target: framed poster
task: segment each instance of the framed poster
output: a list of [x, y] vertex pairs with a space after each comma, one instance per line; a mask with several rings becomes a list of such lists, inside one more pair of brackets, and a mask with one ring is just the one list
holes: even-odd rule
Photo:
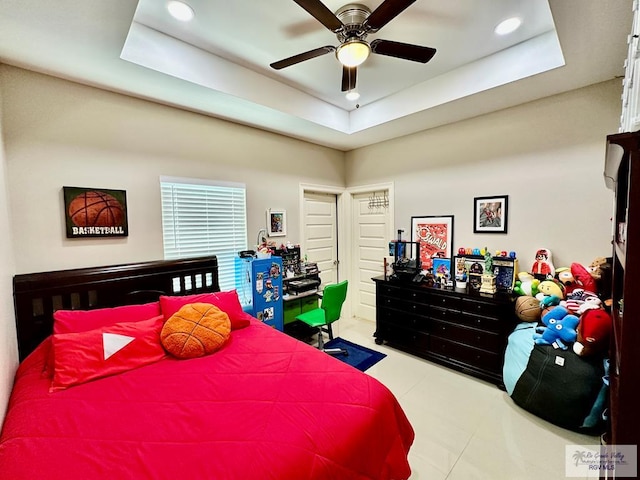
[[286, 236], [286, 211], [277, 209], [268, 209], [267, 212], [267, 231], [269, 237]]
[[64, 186], [63, 190], [65, 214], [66, 232], [67, 238], [90, 238], [123, 237], [128, 236], [127, 208], [126, 203], [126, 190], [113, 190], [79, 187], [70, 187]]
[[411, 217], [411, 237], [413, 242], [420, 242], [419, 247], [419, 257], [422, 270], [432, 270], [433, 258], [452, 258], [454, 223], [454, 215], [447, 216], [429, 216]]
[[508, 217], [508, 195], [484, 197], [474, 197], [474, 233], [507, 233]]

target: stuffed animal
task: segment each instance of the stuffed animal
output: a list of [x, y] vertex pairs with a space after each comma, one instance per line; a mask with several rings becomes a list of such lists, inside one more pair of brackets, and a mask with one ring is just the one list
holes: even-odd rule
[[592, 277], [596, 280], [600, 280], [602, 275], [602, 266], [608, 263], [606, 257], [596, 257], [587, 268]]
[[580, 315], [588, 310], [602, 308], [602, 302], [598, 296], [594, 293], [581, 288], [577, 288], [563, 300], [560, 304], [571, 312]]
[[535, 257], [535, 260], [531, 268], [531, 272], [535, 278], [537, 278], [542, 281], [548, 278], [553, 278], [555, 274], [555, 268], [552, 262], [550, 249], [542, 248], [537, 250]]
[[543, 326], [536, 327], [536, 333], [533, 334], [534, 343], [540, 345], [551, 345], [555, 348], [565, 350], [569, 349], [565, 343], [575, 342], [577, 335], [576, 328], [579, 323], [579, 317], [569, 313], [567, 309], [561, 306], [557, 306], [542, 317]]
[[557, 297], [561, 300], [564, 299], [564, 287], [561, 283], [554, 280], [545, 280], [540, 282], [538, 286], [538, 293], [535, 297], [542, 301], [545, 296], [553, 296]]
[[517, 276], [518, 276], [518, 280], [516, 280], [514, 290], [513, 290], [516, 294], [521, 295], [531, 296], [535, 297], [538, 292], [538, 285], [541, 282], [528, 272], [519, 272]]
[[609, 338], [612, 328], [612, 323], [610, 315], [605, 311], [601, 309], [595, 310], [587, 310], [580, 318], [580, 322], [577, 331], [577, 339], [573, 346], [574, 352], [580, 356], [587, 356], [596, 354], [601, 352], [607, 348]]
[[585, 267], [578, 263], [571, 263], [571, 272], [573, 276], [580, 286], [586, 290], [592, 292], [597, 293], [597, 289], [596, 282], [594, 278], [591, 274]]
[[561, 283], [564, 287], [565, 291], [565, 295], [567, 295], [575, 289], [580, 287], [572, 273], [570, 267], [563, 267], [556, 269], [556, 280]]

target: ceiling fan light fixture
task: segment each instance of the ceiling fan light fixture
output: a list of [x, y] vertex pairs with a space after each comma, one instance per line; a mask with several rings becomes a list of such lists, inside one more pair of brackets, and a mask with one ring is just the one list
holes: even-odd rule
[[494, 32], [499, 35], [506, 35], [513, 32], [519, 28], [522, 23], [522, 19], [518, 17], [512, 17], [503, 21], [495, 27]]
[[186, 22], [192, 20], [194, 16], [194, 10], [190, 6], [185, 3], [178, 1], [169, 1], [167, 4], [167, 8], [169, 12], [172, 16], [178, 20]]
[[360, 93], [355, 90], [349, 90], [346, 94], [345, 96], [347, 100], [351, 101], [355, 101], [359, 99], [360, 97]]
[[368, 57], [371, 51], [371, 49], [368, 43], [362, 40], [357, 39], [355, 40], [349, 40], [338, 47], [336, 51], [336, 55], [341, 64], [347, 67], [355, 67], [361, 65]]

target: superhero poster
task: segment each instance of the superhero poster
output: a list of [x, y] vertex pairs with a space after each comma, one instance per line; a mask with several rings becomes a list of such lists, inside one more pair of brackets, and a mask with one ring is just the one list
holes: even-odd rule
[[112, 190], [78, 187], [65, 187], [63, 189], [66, 230], [67, 238], [110, 237], [122, 237], [128, 235], [128, 228], [126, 202], [126, 192], [122, 190]]
[[412, 217], [412, 241], [419, 242], [419, 256], [422, 270], [432, 270], [433, 258], [452, 258], [453, 240], [453, 216], [422, 216], [420, 217]]

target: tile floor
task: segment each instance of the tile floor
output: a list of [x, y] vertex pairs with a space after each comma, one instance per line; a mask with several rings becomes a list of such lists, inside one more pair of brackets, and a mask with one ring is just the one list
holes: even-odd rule
[[366, 372], [381, 381], [395, 394], [417, 433], [409, 458], [413, 473], [409, 480], [428, 479], [432, 480], [517, 479], [537, 479], [552, 480], [565, 478], [565, 445], [598, 445], [599, 438], [580, 434], [557, 427], [528, 413], [516, 405], [505, 392], [490, 384], [383, 345], [375, 345], [373, 335], [375, 324], [362, 319], [342, 320], [339, 329], [339, 336], [364, 346], [386, 353], [387, 357]]

